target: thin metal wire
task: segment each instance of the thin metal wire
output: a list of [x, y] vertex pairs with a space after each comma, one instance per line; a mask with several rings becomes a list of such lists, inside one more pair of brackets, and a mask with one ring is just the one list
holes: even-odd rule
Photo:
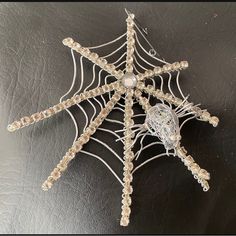
[[136, 67], [134, 63], [133, 66], [133, 67], [136, 73], [139, 74], [142, 72], [140, 71], [136, 68]]
[[192, 103], [186, 103], [176, 112], [178, 116], [180, 116], [184, 114], [185, 114], [186, 110], [187, 112], [189, 108], [190, 109], [193, 105]]
[[104, 120], [112, 123], [116, 123], [122, 125], [123, 125], [123, 122], [117, 120], [109, 119], [108, 118]]
[[161, 62], [165, 64], [169, 64], [169, 63], [156, 57], [152, 55], [148, 52], [146, 50], [141, 44], [139, 40], [136, 32], [134, 33], [135, 37], [135, 38], [138, 44], [146, 54], [154, 59], [159, 62]]
[[[156, 53], [156, 51], [150, 42], [146, 37], [145, 35], [148, 35], [147, 28], [144, 29], [141, 25], [137, 19], [136, 17], [134, 20], [133, 18], [133, 21], [134, 25], [144, 39], [150, 47], [151, 49], [149, 50], [152, 50], [156, 56], [157, 51]], [[131, 13], [126, 9], [125, 10], [126, 13], [129, 17]], [[144, 35], [143, 33], [144, 31]]]
[[187, 100], [190, 95], [187, 95], [179, 105], [175, 108], [175, 112], [178, 114], [179, 111], [177, 110], [183, 106], [183, 105]]
[[[146, 164], [150, 162], [151, 161], [163, 156], [166, 156], [166, 153], [161, 153], [163, 154], [160, 154], [148, 159], [139, 165], [135, 168], [133, 169], [132, 174], [136, 173], [135, 172]], [[168, 154], [174, 156], [174, 153], [170, 153]]]
[[[139, 151], [134, 155], [136, 156], [135, 160], [138, 160], [138, 158], [140, 155], [143, 149], [143, 143], [144, 139], [146, 136], [148, 132], [146, 132], [142, 137], [140, 140], [140, 147]], [[136, 155], [137, 153], [137, 157]]]
[[[91, 117], [89, 122], [91, 123], [91, 122], [94, 118], [96, 114], [97, 110], [93, 103], [89, 100], [91, 99], [87, 99], [88, 103], [92, 106], [93, 110], [93, 115]], [[94, 82], [95, 78], [95, 70], [96, 64], [94, 64], [93, 67], [93, 77], [91, 82], [84, 90], [84, 91], [88, 91], [86, 90], [91, 87]], [[98, 103], [100, 104], [99, 100]]]
[[100, 157], [99, 156], [89, 152], [82, 150], [80, 152], [90, 156], [94, 157], [103, 163], [110, 171], [116, 178], [121, 184], [123, 187], [124, 185], [124, 184], [112, 168]]
[[[123, 44], [117, 49], [107, 55], [106, 55], [102, 58], [105, 58], [109, 57], [113, 55], [117, 52], [123, 47], [126, 45], [126, 42]], [[92, 102], [91, 102], [90, 99], [86, 100], [90, 103], [93, 108], [93, 114], [90, 120], [90, 123], [93, 120], [96, 114], [96, 108]], [[94, 84], [95, 76], [95, 66], [97, 65], [94, 65], [93, 68], [93, 78], [91, 82], [85, 89], [85, 91]], [[114, 64], [120, 61], [120, 60], [125, 54], [124, 52], [114, 63]], [[101, 80], [101, 76], [102, 68], [99, 73], [99, 81], [98, 86], [100, 86]], [[92, 98], [100, 105], [101, 109], [103, 108], [101, 103], [95, 98]], [[104, 96], [102, 94], [101, 98], [102, 97], [104, 104], [105, 107], [106, 103]], [[114, 76], [108, 75], [105, 77], [105, 81], [106, 81], [108, 77], [112, 77]], [[87, 127], [88, 123], [89, 122], [86, 122], [84, 129]], [[111, 98], [111, 94], [109, 91], [109, 99]], [[120, 39], [123, 37], [119, 37], [116, 41]], [[115, 42], [114, 39], [113, 42]], [[108, 44], [109, 43], [105, 44], [108, 45]], [[93, 49], [95, 48], [94, 46]], [[85, 120], [87, 121], [87, 119]]]
[[125, 112], [124, 109], [123, 109], [119, 107], [114, 107], [113, 110], [117, 110], [122, 112], [123, 114]]
[[142, 116], [146, 116], [146, 114], [135, 114], [137, 115], [133, 115], [132, 118], [141, 117]]
[[119, 51], [120, 51], [120, 49], [124, 47], [127, 43], [126, 41], [125, 43], [124, 43], [118, 48], [113, 52], [105, 56], [102, 57], [105, 58], [106, 58], [111, 56], [115, 53]]
[[134, 48], [135, 52], [140, 59], [142, 59], [142, 61], [146, 63], [148, 65], [154, 68], [155, 67], [157, 66], [149, 62], [140, 55], [135, 45], [134, 44]]
[[114, 154], [112, 155], [114, 155], [120, 160], [123, 165], [124, 163], [124, 162], [120, 156], [111, 148], [105, 143], [98, 139], [93, 137], [90, 137], [91, 139], [99, 143], [105, 147], [111, 152]]
[[181, 130], [184, 125], [185, 124], [190, 120], [191, 120], [195, 118], [197, 117], [195, 116], [193, 116], [189, 118], [184, 121], [183, 122], [180, 127], [179, 130], [180, 128], [180, 132]]
[[145, 71], [146, 70], [148, 69], [146, 68], [139, 63], [135, 55], [133, 55], [134, 59], [134, 63], [135, 61], [136, 63], [139, 67]]
[[168, 80], [168, 88], [172, 96], [176, 97], [173, 92], [171, 88], [171, 82], [172, 76], [170, 72], [168, 72], [169, 77]]
[[[132, 129], [138, 127], [139, 127], [139, 128], [143, 126], [143, 124], [135, 124], [131, 127], [130, 128]], [[120, 132], [123, 132], [127, 130], [127, 128], [125, 127], [122, 129], [114, 131], [117, 133]]]
[[185, 99], [186, 95], [185, 97], [180, 87], [179, 80], [180, 71], [178, 71], [176, 77], [176, 81], [177, 87], [183, 99], [184, 97]]
[[111, 44], [116, 42], [127, 34], [127, 32], [125, 32], [125, 33], [113, 40], [103, 44], [96, 46], [88, 47], [86, 48], [93, 49], [97, 49]]
[[[141, 154], [141, 152], [142, 152], [146, 149], [150, 147], [156, 145], [160, 145], [158, 144], [163, 145], [163, 143], [161, 142], [157, 142], [159, 141], [150, 143], [143, 147], [141, 151], [140, 150], [136, 152], [135, 155], [136, 159], [135, 160], [139, 159], [138, 158], [137, 156], [136, 158], [136, 156]], [[139, 152], [140, 151], [140, 154], [138, 154]]]
[[183, 111], [183, 114], [179, 115], [178, 114], [178, 118], [182, 118], [189, 115], [195, 115], [196, 117], [196, 112], [192, 111], [194, 112], [190, 112], [184, 113]]
[[[137, 131], [141, 131], [142, 127], [141, 127], [137, 128], [137, 129], [132, 131], [132, 132], [125, 136], [119, 138], [114, 141], [118, 142], [117, 141], [123, 140], [130, 136], [134, 135]], [[137, 135], [138, 135], [138, 134], [137, 133]]]
[[164, 81], [162, 76], [160, 75], [157, 76], [161, 79], [161, 81], [160, 90], [163, 91]]
[[[61, 97], [59, 100], [61, 103], [63, 100], [63, 98], [67, 96], [72, 90], [74, 86], [76, 78], [77, 72], [76, 62], [73, 50], [71, 48], [71, 52], [73, 63], [74, 69], [72, 83], [68, 91], [63, 95]], [[74, 124], [76, 124], [76, 121], [74, 117], [71, 112], [67, 109], [65, 109], [66, 111], [70, 116]], [[74, 143], [78, 135], [78, 127], [79, 126], [75, 125], [75, 137], [73, 143]]]
[[142, 133], [146, 131], [142, 129], [142, 130], [139, 131], [131, 145], [129, 146], [125, 152], [128, 152], [130, 148], [134, 146], [134, 145], [138, 139], [138, 138], [144, 136], [142, 135], [146, 135]]
[[[74, 96], [80, 92], [83, 86], [84, 82], [84, 77], [83, 62], [83, 58], [85, 57], [81, 56], [80, 59], [81, 76], [81, 83], [79, 89], [75, 92], [73, 96]], [[87, 114], [83, 108], [80, 104], [76, 104], [83, 113], [85, 117], [85, 124], [83, 129], [83, 133], [88, 125], [89, 121]]]
[[[100, 69], [98, 75], [98, 79], [99, 81], [97, 87], [99, 87], [101, 83], [101, 74], [103, 71], [104, 70]], [[102, 98], [104, 106], [106, 105], [106, 101], [103, 95], [99, 96]]]
[[[117, 137], [118, 138], [120, 138], [120, 136], [116, 133], [114, 131], [103, 128], [98, 127], [100, 128], [96, 129], [99, 130], [110, 133]], [[123, 140], [119, 140], [123, 143], [124, 143]]]

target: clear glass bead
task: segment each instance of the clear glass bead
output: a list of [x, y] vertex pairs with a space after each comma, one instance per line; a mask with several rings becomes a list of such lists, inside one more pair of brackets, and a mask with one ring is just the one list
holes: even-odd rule
[[129, 218], [127, 217], [122, 217], [120, 221], [120, 225], [123, 226], [128, 226], [129, 222]]
[[21, 121], [22, 125], [29, 125], [31, 122], [31, 118], [27, 116], [26, 116], [22, 118], [21, 117]]

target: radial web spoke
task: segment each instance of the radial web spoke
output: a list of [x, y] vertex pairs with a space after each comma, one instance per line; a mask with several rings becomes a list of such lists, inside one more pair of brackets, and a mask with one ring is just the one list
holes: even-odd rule
[[177, 155], [181, 160], [187, 168], [191, 172], [195, 179], [197, 179], [198, 183], [202, 186], [204, 191], [208, 191], [209, 190], [209, 186], [208, 181], [210, 178], [210, 174], [204, 169], [200, 168], [200, 166], [196, 163], [191, 155], [187, 155], [187, 152], [185, 148], [180, 146], [177, 149]]
[[185, 61], [180, 61], [182, 62], [177, 62], [170, 64], [166, 64], [161, 67], [162, 66], [158, 66], [153, 69], [151, 69], [147, 70], [143, 73], [138, 74], [137, 76], [140, 81], [147, 79], [153, 76], [157, 76], [162, 74], [176, 71], [186, 69], [188, 67], [188, 63]]
[[131, 172], [133, 168], [133, 164], [132, 161], [134, 157], [134, 154], [132, 150], [132, 146], [133, 142], [131, 134], [132, 133], [132, 129], [131, 128], [134, 124], [134, 122], [132, 118], [133, 112], [132, 105], [133, 107], [133, 91], [127, 88], [125, 104], [124, 123], [124, 129], [125, 127], [124, 136], [124, 173], [123, 171], [124, 179], [123, 177], [124, 185], [122, 197], [122, 209], [121, 216], [120, 225], [125, 226], [129, 225], [129, 219], [131, 211], [130, 204], [131, 206], [131, 197], [130, 195], [132, 194], [133, 190], [131, 183], [133, 178]]
[[121, 94], [118, 92], [116, 92], [111, 99], [106, 105], [105, 107], [98, 115], [90, 124], [86, 129], [84, 133], [74, 142], [72, 146], [65, 155], [54, 170], [51, 173], [47, 180], [43, 183], [42, 188], [43, 190], [47, 190], [50, 189], [55, 181], [60, 178], [61, 174], [61, 173], [65, 171], [69, 163], [82, 148], [84, 144], [85, 144], [89, 141], [90, 137], [91, 136], [95, 133], [97, 128], [101, 125], [104, 120], [108, 115], [111, 111], [117, 102], [120, 98]]
[[76, 95], [72, 97], [45, 110], [40, 112], [35, 113], [29, 116], [26, 116], [17, 121], [14, 121], [12, 124], [8, 125], [8, 130], [12, 132], [19, 129], [27, 126], [40, 121], [44, 119], [48, 118], [58, 113], [63, 110], [67, 109], [72, 106], [90, 98], [112, 91], [116, 88], [118, 88], [119, 84], [118, 82], [115, 82], [108, 85], [104, 85], [100, 87], [87, 91], [84, 92], [78, 95]]
[[149, 85], [146, 88], [144, 84], [145, 83], [139, 83], [138, 88], [146, 93], [150, 94], [158, 99], [162, 99], [169, 103], [174, 105], [178, 107], [178, 106], [182, 107], [188, 105], [186, 109], [184, 110], [187, 112], [192, 112], [203, 121], [209, 122], [211, 124], [215, 127], [218, 125], [219, 119], [215, 116], [211, 116], [211, 114], [205, 110], [200, 109], [198, 106], [195, 106], [191, 103], [187, 102], [187, 101], [183, 103], [183, 100], [179, 98], [175, 97], [168, 93], [163, 93], [163, 91], [154, 88], [153, 86]]
[[106, 71], [110, 74], [117, 78], [119, 78], [123, 76], [123, 72], [121, 70], [117, 71], [114, 64], [109, 64], [105, 58], [99, 57], [99, 55], [97, 53], [93, 52], [91, 52], [89, 48], [82, 47], [78, 42], [76, 42], [71, 38], [67, 38], [63, 40], [63, 44], [74, 50], [92, 62], [101, 68]]

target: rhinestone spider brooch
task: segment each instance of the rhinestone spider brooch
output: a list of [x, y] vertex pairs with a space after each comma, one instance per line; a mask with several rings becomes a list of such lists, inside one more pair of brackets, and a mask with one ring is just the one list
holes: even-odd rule
[[[96, 140], [105, 146], [102, 142], [91, 136], [98, 130], [109, 132], [118, 138], [124, 145], [123, 156], [120, 160], [123, 165], [123, 181], [113, 172], [123, 187], [120, 226], [126, 226], [129, 224], [131, 211], [131, 195], [133, 191], [132, 185], [133, 175], [139, 168], [148, 162], [164, 155], [178, 156], [206, 192], [209, 188], [208, 181], [210, 179], [210, 175], [206, 170], [201, 168], [187, 152], [185, 148], [181, 144], [181, 129], [186, 122], [194, 118], [203, 121], [208, 122], [215, 127], [218, 125], [219, 119], [215, 116], [211, 116], [207, 110], [202, 110], [199, 106], [188, 101], [188, 96], [184, 96], [179, 86], [179, 77], [180, 71], [188, 68], [188, 62], [184, 61], [169, 63], [154, 56], [153, 50], [148, 52], [141, 44], [138, 37], [138, 31], [143, 35], [136, 23], [134, 14], [126, 11], [128, 16], [126, 20], [127, 24], [127, 31], [115, 40], [103, 45], [96, 47], [83, 47], [71, 38], [67, 38], [63, 40], [63, 44], [71, 49], [71, 53], [76, 52], [80, 55], [81, 62], [83, 57], [93, 63], [93, 70], [96, 66], [100, 68], [99, 75], [99, 83], [95, 88], [89, 89], [94, 83], [94, 79], [88, 87], [82, 92], [79, 91], [70, 98], [63, 100], [61, 98], [59, 103], [47, 109], [22, 118], [8, 125], [8, 130], [12, 132], [48, 118], [64, 110], [68, 111], [69, 108], [75, 105], [82, 109], [80, 105], [83, 101], [89, 102], [92, 106], [92, 101], [96, 101], [101, 107], [100, 111], [95, 118], [95, 112], [89, 123], [85, 125], [83, 133], [75, 139], [72, 145], [57, 165], [43, 184], [42, 189], [46, 191], [60, 178], [63, 172], [67, 169], [68, 165], [75, 157], [77, 153], [81, 152], [95, 157], [99, 159], [97, 155], [87, 152], [83, 150], [84, 145], [91, 139]], [[115, 132], [101, 128], [101, 124], [106, 120], [109, 113], [115, 109], [121, 99], [124, 99], [124, 105], [118, 108], [124, 113], [123, 123], [124, 128]], [[134, 168], [134, 161], [137, 160], [143, 150], [155, 144], [160, 144], [164, 146], [166, 152], [149, 159], [144, 162], [140, 165]], [[104, 47], [120, 40], [126, 36], [125, 43], [119, 48], [112, 53], [105, 56], [100, 56], [91, 49], [95, 49]], [[135, 124], [135, 116], [133, 108], [134, 103], [138, 103], [143, 108], [145, 120], [140, 124]], [[176, 73], [176, 82], [182, 98], [175, 96], [170, 87], [170, 82], [173, 73]], [[106, 58], [117, 53], [122, 47], [126, 47], [125, 53], [117, 60], [113, 63], [108, 63]], [[148, 135], [156, 137], [159, 141], [154, 143], [143, 146], [143, 140]], [[159, 63], [158, 65], [151, 63], [139, 53], [138, 48], [151, 59]], [[134, 152], [133, 147], [139, 138], [141, 147], [137, 152]], [[108, 74], [102, 86], [100, 76], [102, 71]], [[168, 81], [168, 93], [164, 91], [163, 87], [164, 81]], [[158, 101], [152, 106], [150, 102], [150, 96]], [[157, 89], [156, 82], [157, 77], [161, 80], [161, 85]], [[106, 82], [109, 77], [116, 78], [114, 82]], [[180, 118], [190, 116], [190, 117], [180, 124]], [[104, 100], [104, 94], [109, 94], [109, 101]], [[127, 58], [120, 64], [118, 64], [124, 56]], [[103, 98], [103, 105], [97, 98], [99, 97]], [[116, 134], [120, 132], [124, 133], [122, 137]], [[149, 80], [153, 84], [146, 84]], [[121, 64], [126, 68], [121, 69]], [[168, 75], [168, 79], [163, 77]]]

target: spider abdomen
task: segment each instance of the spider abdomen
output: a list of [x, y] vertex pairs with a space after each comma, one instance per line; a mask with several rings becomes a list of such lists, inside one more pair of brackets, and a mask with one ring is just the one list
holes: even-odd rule
[[161, 141], [167, 150], [176, 148], [181, 138], [180, 134], [179, 121], [177, 115], [174, 110], [173, 110], [168, 106], [164, 104], [156, 104], [156, 105], [150, 108], [147, 112], [145, 123], [146, 123], [147, 127], [151, 134], [158, 137]]

